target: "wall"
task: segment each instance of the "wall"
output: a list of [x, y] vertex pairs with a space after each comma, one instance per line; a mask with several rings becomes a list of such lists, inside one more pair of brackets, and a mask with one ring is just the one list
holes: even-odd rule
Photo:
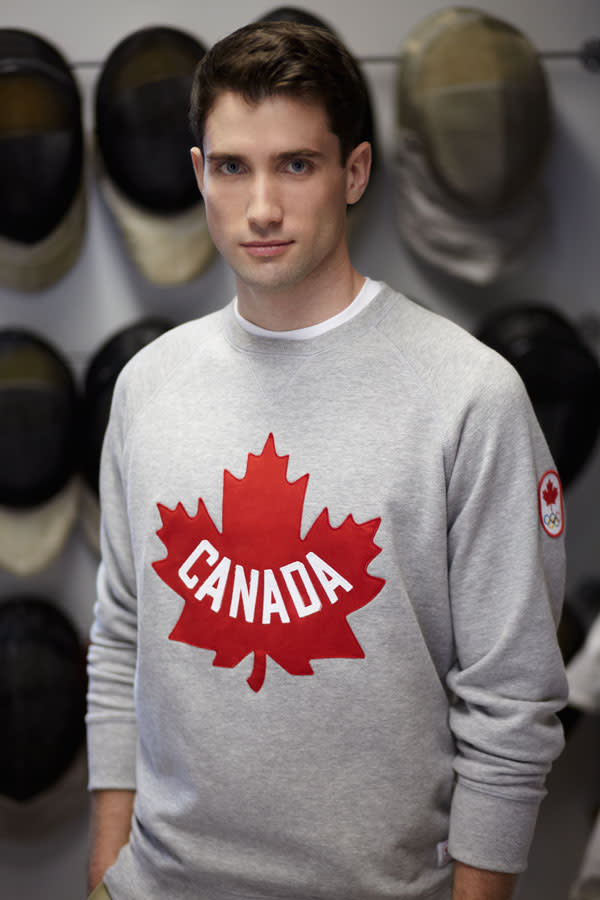
[[[555, 125], [553, 146], [543, 174], [550, 201], [549, 215], [522, 269], [490, 287], [478, 289], [425, 271], [408, 252], [397, 236], [389, 184], [393, 144], [394, 66], [388, 62], [363, 64], [372, 90], [382, 161], [352, 247], [356, 266], [473, 330], [488, 311], [509, 301], [538, 301], [556, 307], [578, 322], [586, 322], [590, 341], [598, 334], [590, 327], [600, 314], [600, 254], [597, 249], [600, 218], [600, 75], [587, 72], [576, 59], [545, 61], [552, 94]], [[179, 321], [200, 315], [224, 304], [233, 295], [233, 280], [219, 260], [196, 282], [179, 288], [160, 288], [146, 284], [133, 267], [96, 191], [91, 164], [88, 173], [88, 225], [83, 250], [74, 268], [60, 282], [38, 295], [22, 295], [0, 287], [0, 328], [18, 324], [36, 330], [62, 349], [80, 377], [93, 353], [108, 335], [143, 315], [158, 313]], [[91, 142], [93, 130], [92, 99], [100, 62], [122, 37], [147, 24], [166, 24], [189, 30], [208, 45], [232, 29], [276, 6], [260, 0], [239, 0], [203, 5], [185, 0], [172, 0], [168, 5], [152, 0], [103, 0], [103, 4], [58, 0], [43, 7], [35, 0], [3, 0], [2, 25], [33, 30], [57, 45], [73, 64], [83, 93], [86, 134]], [[82, 896], [87, 812], [83, 790], [75, 813], [49, 838], [14, 840], [0, 835], [0, 880], [10, 887], [6, 896], [30, 900], [42, 896], [68, 899]], [[375, 0], [357, 5], [353, 0], [322, 0], [305, 5], [330, 22], [358, 57], [396, 54], [408, 29], [441, 4], [432, 0]], [[597, 0], [484, 0], [477, 5], [519, 26], [539, 49], [579, 49], [586, 38], [600, 37], [600, 5]], [[92, 612], [96, 558], [77, 529], [59, 559], [45, 573], [27, 580], [0, 574], [0, 597], [36, 590], [51, 597], [73, 615], [83, 634], [88, 630]], [[567, 496], [570, 587], [591, 576], [600, 577], [600, 519], [597, 512], [600, 482], [600, 447]]]

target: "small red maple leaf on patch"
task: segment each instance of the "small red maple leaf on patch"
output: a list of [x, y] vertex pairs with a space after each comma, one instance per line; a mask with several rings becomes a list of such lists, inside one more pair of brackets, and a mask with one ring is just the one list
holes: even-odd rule
[[544, 502], [549, 506], [553, 506], [556, 501], [558, 495], [558, 491], [556, 487], [549, 479], [542, 494]]
[[293, 676], [314, 674], [309, 660], [324, 658], [364, 658], [363, 651], [345, 617], [371, 602], [386, 582], [367, 573], [367, 566], [380, 551], [373, 541], [381, 519], [358, 523], [349, 514], [339, 527], [331, 526], [327, 509], [323, 509], [303, 539], [300, 533], [302, 512], [309, 475], [292, 482], [287, 481], [288, 456], [278, 456], [272, 434], [259, 455], [249, 454], [246, 473], [240, 480], [224, 470], [222, 532], [217, 529], [200, 497], [196, 515], [190, 518], [180, 502], [173, 511], [158, 503], [163, 527], [156, 533], [167, 548], [167, 557], [152, 564], [159, 577], [186, 601], [182, 613], [169, 638], [216, 652], [212, 665], [233, 668], [252, 652], [255, 660], [248, 684], [258, 692], [264, 683], [268, 655]]

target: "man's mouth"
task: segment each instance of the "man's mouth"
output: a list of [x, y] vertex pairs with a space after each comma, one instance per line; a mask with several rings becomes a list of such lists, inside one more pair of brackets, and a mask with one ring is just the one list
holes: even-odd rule
[[285, 241], [279, 240], [259, 241], [255, 241], [242, 242], [241, 246], [252, 256], [261, 257], [272, 257], [277, 256], [283, 253], [294, 243], [292, 240]]

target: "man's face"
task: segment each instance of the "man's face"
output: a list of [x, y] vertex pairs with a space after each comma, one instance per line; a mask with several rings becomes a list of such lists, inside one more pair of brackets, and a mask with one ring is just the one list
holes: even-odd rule
[[235, 272], [239, 290], [245, 286], [259, 293], [289, 292], [301, 286], [324, 287], [347, 254], [345, 232], [346, 205], [358, 199], [363, 190], [355, 187], [354, 150], [346, 164], [342, 166], [339, 140], [330, 130], [325, 111], [320, 104], [276, 95], [251, 106], [237, 93], [226, 92], [221, 94], [207, 117], [204, 135], [204, 159], [197, 150], [193, 155], [198, 183], [204, 199], [208, 223], [214, 243]]

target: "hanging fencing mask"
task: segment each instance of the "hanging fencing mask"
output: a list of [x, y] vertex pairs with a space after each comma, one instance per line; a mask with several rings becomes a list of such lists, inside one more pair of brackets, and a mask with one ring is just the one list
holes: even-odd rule
[[196, 183], [190, 156], [193, 139], [188, 122], [190, 94], [194, 70], [205, 52], [204, 46], [191, 35], [170, 27], [148, 27], [130, 34], [113, 49], [103, 66], [96, 86], [95, 105], [97, 156], [101, 192], [123, 235], [133, 261], [149, 282], [167, 286], [189, 282], [204, 272], [217, 256], [209, 234], [203, 202]]
[[15, 290], [26, 292], [42, 290], [56, 282], [69, 271], [79, 256], [85, 231], [86, 205], [84, 170], [84, 147], [79, 89], [68, 65], [58, 50], [39, 36], [17, 29], [0, 29], [0, 283]]

